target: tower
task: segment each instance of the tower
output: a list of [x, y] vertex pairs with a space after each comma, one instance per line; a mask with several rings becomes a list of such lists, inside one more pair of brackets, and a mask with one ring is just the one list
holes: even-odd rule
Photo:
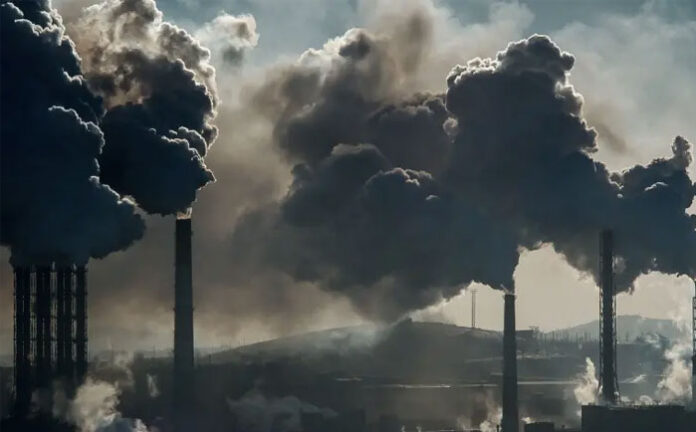
[[175, 235], [175, 302], [174, 311], [175, 317], [174, 340], [174, 353], [173, 402], [175, 429], [178, 432], [187, 432], [191, 430], [192, 418], [192, 407], [195, 400], [194, 394], [194, 356], [193, 323], [192, 263], [192, 250], [191, 245], [192, 235], [190, 214], [178, 216], [176, 220]]
[[517, 377], [517, 360], [515, 310], [515, 295], [511, 293], [504, 294], [504, 323], [503, 346], [503, 387], [502, 391], [503, 395], [502, 432], [518, 432], [519, 428], [519, 419]]
[[616, 372], [616, 302], [613, 265], [613, 255], [614, 239], [612, 230], [603, 230], [600, 234], [600, 261], [599, 265], [600, 277], [600, 351], [599, 355], [600, 365], [600, 383], [602, 390], [602, 397], [605, 402], [612, 404], [616, 404], [618, 393], [618, 382]]

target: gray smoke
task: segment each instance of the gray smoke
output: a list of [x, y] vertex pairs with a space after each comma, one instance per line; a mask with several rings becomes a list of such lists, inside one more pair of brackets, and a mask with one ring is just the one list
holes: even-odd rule
[[80, 60], [71, 41], [66, 35], [60, 18], [47, 1], [2, 2], [0, 6], [2, 25], [1, 135], [0, 200], [1, 243], [9, 247], [15, 263], [49, 263], [53, 261], [84, 263], [91, 257], [101, 258], [114, 251], [126, 248], [143, 235], [144, 224], [131, 202], [123, 199], [100, 179], [100, 168], [97, 162], [104, 144], [104, 135], [97, 125], [103, 111], [100, 99], [89, 90], [80, 69]]
[[211, 123], [216, 115], [217, 98], [215, 84], [215, 70], [210, 64], [210, 52], [186, 31], [165, 21], [153, 0], [107, 0], [84, 10], [82, 15], [71, 28], [78, 51], [83, 59], [83, 68], [91, 88], [103, 98], [108, 109], [101, 122], [106, 141], [104, 151], [100, 159], [103, 181], [122, 194], [132, 196], [141, 208], [151, 213], [168, 214], [183, 211], [192, 205], [198, 190], [215, 179], [202, 159], [217, 136], [217, 128]]
[[366, 316], [389, 319], [457, 294], [461, 287], [475, 281], [500, 289], [513, 289], [513, 275], [521, 248], [532, 249], [551, 243], [576, 269], [595, 275], [598, 231], [609, 227], [616, 232], [617, 288], [629, 290], [637, 276], [652, 271], [674, 274], [696, 274], [696, 218], [687, 213], [696, 190], [686, 172], [691, 160], [690, 145], [682, 138], [674, 139], [673, 156], [615, 174], [590, 156], [597, 148], [596, 133], [582, 118], [582, 98], [567, 81], [575, 60], [543, 35], [512, 43], [494, 59], [477, 59], [453, 68], [446, 81], [448, 90], [441, 95], [408, 94], [408, 84], [420, 68], [419, 57], [430, 40], [428, 21], [417, 13], [402, 20], [416, 30], [406, 37], [396, 29], [378, 35], [356, 28], [327, 43], [323, 49], [306, 51], [296, 64], [271, 71], [252, 96], [255, 109], [272, 121], [275, 145], [294, 163], [291, 189], [281, 201], [252, 211], [240, 221], [233, 239], [234, 258], [243, 270], [274, 267], [300, 281], [310, 281], [348, 296]]

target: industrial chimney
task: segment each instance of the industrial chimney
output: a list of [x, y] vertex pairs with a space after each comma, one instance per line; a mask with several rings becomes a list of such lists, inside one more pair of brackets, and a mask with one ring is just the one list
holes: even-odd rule
[[15, 394], [15, 414], [19, 417], [23, 417], [28, 413], [31, 399], [32, 385], [31, 342], [32, 315], [31, 308], [31, 270], [29, 266], [14, 266], [15, 282], [15, 342], [14, 353], [15, 357], [14, 372]]
[[78, 380], [83, 379], [87, 371], [87, 350], [86, 269], [84, 265], [76, 267], [70, 264], [52, 262], [39, 265], [13, 264], [15, 280], [15, 342], [14, 346], [15, 400], [15, 416], [20, 418], [29, 414], [32, 394], [37, 389], [47, 389], [55, 379], [60, 379], [68, 392], [73, 392]]
[[194, 401], [194, 357], [193, 324], [192, 262], [192, 251], [191, 244], [192, 236], [190, 211], [177, 216], [175, 231], [175, 308], [174, 351], [173, 402], [175, 431], [180, 432], [191, 432], [192, 408]]
[[503, 395], [502, 432], [518, 432], [519, 428], [518, 396], [517, 385], [517, 358], [515, 312], [515, 295], [507, 292], [504, 296], [504, 323], [503, 346], [503, 387], [502, 391]]
[[616, 331], [615, 300], [613, 262], [613, 231], [605, 230], [600, 233], [600, 333], [600, 351], [599, 355], [600, 365], [600, 382], [604, 403], [615, 404], [617, 400], [618, 390], [618, 383], [616, 371]]

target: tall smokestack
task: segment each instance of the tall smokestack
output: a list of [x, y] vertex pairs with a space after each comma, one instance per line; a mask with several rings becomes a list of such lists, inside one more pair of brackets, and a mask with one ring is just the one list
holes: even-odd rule
[[605, 402], [615, 404], [617, 400], [618, 386], [616, 371], [616, 346], [615, 301], [613, 263], [613, 234], [611, 230], [603, 230], [600, 235], [600, 356], [600, 382], [602, 389], [602, 397]]
[[176, 432], [187, 432], [192, 430], [192, 407], [194, 400], [194, 356], [193, 323], [192, 263], [192, 249], [191, 244], [192, 238], [191, 217], [190, 213], [177, 216], [175, 232], [175, 308], [174, 351], [174, 371], [173, 384], [174, 388], [173, 401], [175, 428]]
[[502, 426], [502, 432], [518, 432], [519, 428], [518, 396], [517, 385], [517, 360], [515, 310], [515, 295], [507, 292], [504, 296], [504, 324], [503, 347], [503, 403]]
[[15, 284], [15, 359], [14, 372], [15, 394], [15, 415], [22, 417], [28, 413], [31, 399], [31, 362], [30, 358], [31, 350], [31, 272], [28, 266], [17, 266], [14, 268]]
[[36, 316], [36, 338], [34, 346], [34, 355], [36, 372], [36, 385], [40, 387], [44, 387], [49, 385], [52, 377], [52, 348], [51, 344], [52, 340], [51, 324], [52, 306], [51, 277], [51, 268], [48, 266], [37, 266], [35, 274], [36, 292], [35, 302]]
[[87, 358], [87, 303], [86, 270], [85, 266], [77, 266], [75, 274], [75, 366], [75, 372], [78, 382], [82, 382], [87, 372], [88, 363]]

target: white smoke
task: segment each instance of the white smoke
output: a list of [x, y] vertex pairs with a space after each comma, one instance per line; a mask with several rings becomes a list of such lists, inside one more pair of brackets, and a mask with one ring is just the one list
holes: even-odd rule
[[159, 387], [157, 383], [157, 378], [156, 376], [151, 374], [147, 374], [146, 377], [147, 380], [148, 394], [150, 398], [155, 398], [159, 396], [160, 392]]
[[656, 397], [659, 402], [668, 404], [672, 403], [685, 404], [689, 402], [691, 393], [691, 369], [687, 360], [690, 356], [691, 348], [690, 344], [683, 341], [677, 341], [663, 354], [668, 363], [664, 371], [662, 379], [658, 382], [656, 392]]
[[679, 307], [672, 313], [672, 317], [679, 331], [679, 337], [664, 353], [664, 357], [667, 362], [662, 378], [657, 385], [655, 396], [657, 402], [667, 404], [671, 403], [686, 404], [690, 401], [692, 382], [691, 369], [689, 365], [689, 361], [692, 353], [691, 338], [691, 312], [689, 306], [691, 302], [681, 301], [674, 301]]
[[502, 409], [500, 406], [496, 406], [494, 410], [489, 411], [487, 419], [482, 422], [479, 426], [480, 432], [495, 432], [499, 431], [499, 426], [502, 420]]
[[[53, 396], [53, 415], [75, 426], [79, 432], [153, 432], [140, 420], [123, 417], [118, 409], [119, 399], [123, 388], [133, 387], [133, 375], [131, 367], [134, 358], [132, 353], [120, 352], [111, 352], [107, 359], [95, 362], [93, 368], [83, 384], [78, 388], [73, 399], [68, 399], [61, 387], [54, 385]], [[150, 378], [148, 374], [148, 387], [150, 391]], [[156, 383], [153, 379], [156, 391]]]
[[580, 374], [577, 378], [577, 384], [573, 391], [575, 398], [579, 405], [584, 405], [597, 403], [598, 399], [599, 382], [596, 373], [596, 369], [594, 364], [590, 358], [586, 358], [585, 362], [586, 364], [584, 373]]

